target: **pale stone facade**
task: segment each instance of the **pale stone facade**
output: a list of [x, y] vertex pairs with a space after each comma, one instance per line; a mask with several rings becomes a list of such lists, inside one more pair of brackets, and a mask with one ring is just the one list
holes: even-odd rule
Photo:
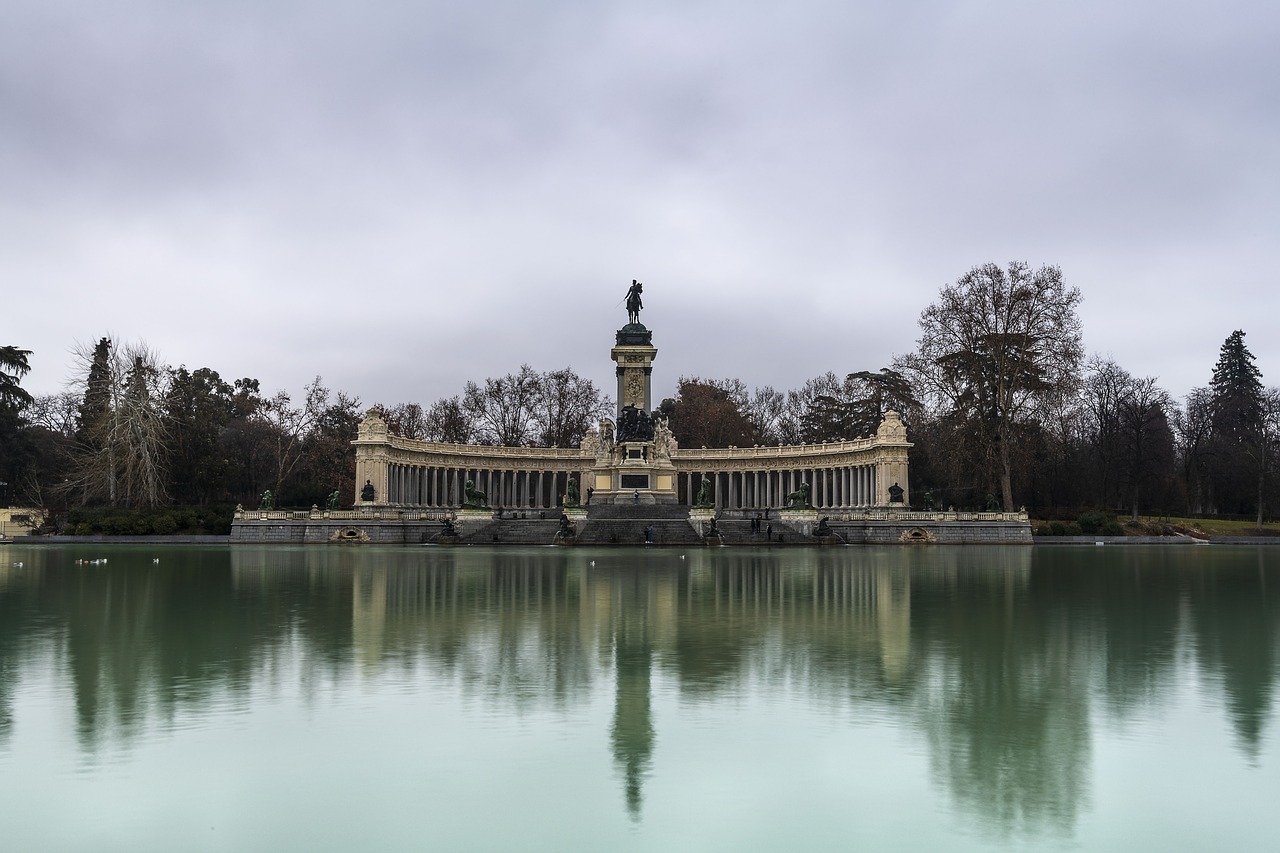
[[[362, 422], [356, 442], [356, 505], [443, 508], [462, 506], [464, 482], [472, 479], [494, 508], [549, 509], [562, 505], [570, 476], [578, 482], [584, 501], [590, 488], [596, 500], [614, 493], [625, 500], [639, 492], [648, 503], [665, 496], [670, 502], [693, 505], [704, 477], [710, 481], [713, 506], [724, 509], [759, 509], [784, 507], [786, 496], [808, 482], [812, 506], [819, 509], [848, 509], [889, 506], [889, 487], [896, 483], [904, 490], [904, 503], [909, 504], [908, 441], [899, 415], [889, 411], [874, 437], [850, 441], [809, 445], [688, 450], [680, 448], [660, 420], [653, 441], [629, 444], [627, 455], [619, 455], [610, 421], [586, 437], [579, 448], [502, 447], [426, 442], [390, 435], [379, 411], [371, 410]], [[373, 486], [374, 500], [361, 501], [361, 492], [366, 482]], [[647, 477], [643, 487], [627, 477]]]

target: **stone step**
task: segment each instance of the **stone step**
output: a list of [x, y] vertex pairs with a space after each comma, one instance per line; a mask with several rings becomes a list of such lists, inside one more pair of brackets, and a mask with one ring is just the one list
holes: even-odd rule
[[621, 503], [594, 505], [587, 508], [588, 518], [594, 521], [614, 519], [687, 520], [690, 508], [676, 504], [640, 504]]
[[471, 532], [463, 531], [459, 538], [459, 543], [476, 545], [509, 544], [554, 544], [559, 527], [559, 520], [494, 519]]
[[[724, 545], [746, 545], [775, 543], [780, 542], [818, 544], [817, 537], [805, 535], [778, 519], [762, 520], [759, 533], [753, 534], [750, 519], [733, 519], [721, 518], [716, 522]], [[772, 538], [767, 538], [770, 525], [772, 525]]]
[[687, 519], [594, 519], [589, 517], [579, 531], [576, 544], [595, 545], [643, 545], [646, 540], [646, 528], [653, 526], [653, 545], [699, 545], [701, 540], [693, 526]]

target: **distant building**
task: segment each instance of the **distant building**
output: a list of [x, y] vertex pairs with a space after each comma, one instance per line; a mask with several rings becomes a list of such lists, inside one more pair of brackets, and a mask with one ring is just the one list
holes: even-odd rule
[[0, 538], [11, 539], [29, 535], [44, 523], [44, 513], [43, 509], [29, 508], [9, 507], [0, 509]]

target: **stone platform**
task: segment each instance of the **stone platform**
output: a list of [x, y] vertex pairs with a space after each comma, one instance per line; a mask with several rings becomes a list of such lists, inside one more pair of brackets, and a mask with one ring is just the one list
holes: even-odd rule
[[[422, 510], [379, 507], [337, 511], [240, 510], [233, 520], [231, 542], [261, 544], [380, 544], [557, 545], [559, 511]], [[716, 514], [721, 544], [728, 546], [793, 546], [932, 543], [943, 544], [1032, 544], [1031, 527], [1026, 513], [921, 512], [902, 509], [874, 508], [856, 511], [830, 512], [812, 510], [720, 511]], [[573, 545], [643, 546], [647, 529], [652, 526], [656, 545], [701, 545], [713, 511], [668, 504], [607, 504], [571, 511], [576, 532]], [[441, 540], [446, 518], [452, 520], [458, 535], [452, 540]], [[831, 535], [817, 536], [820, 520], [826, 519]], [[758, 515], [761, 520], [758, 530], [751, 523]]]

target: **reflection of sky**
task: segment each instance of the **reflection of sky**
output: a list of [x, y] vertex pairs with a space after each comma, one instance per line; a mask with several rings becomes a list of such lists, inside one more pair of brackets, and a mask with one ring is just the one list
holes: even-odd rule
[[[882, 848], [903, 837], [939, 847], [1037, 844], [1143, 847], [1278, 828], [1247, 815], [1277, 793], [1274, 707], [1243, 708], [1261, 721], [1252, 748], [1238, 737], [1239, 699], [1272, 695], [1244, 678], [1232, 621], [1210, 609], [1204, 571], [1171, 565], [1141, 573], [1144, 600], [1172, 610], [1135, 623], [1131, 602], [1107, 601], [1113, 617], [1099, 619], [1095, 576], [1107, 591], [1122, 566], [1076, 567], [1068, 576], [1050, 551], [1017, 549], [812, 551], [764, 561], [691, 555], [685, 571], [636, 567], [592, 573], [578, 556], [526, 556], [486, 567], [484, 550], [439, 565], [420, 551], [241, 551], [233, 562], [190, 573], [202, 600], [200, 630], [227, 632], [162, 656], [155, 640], [186, 624], [173, 575], [134, 565], [86, 579], [51, 568], [0, 591], [0, 608], [12, 616], [17, 598], [37, 602], [42, 615], [0, 626], [0, 698], [12, 721], [0, 742], [0, 796], [19, 807], [16, 840], [63, 840], [70, 849], [89, 825], [125, 840], [205, 832], [220, 845], [262, 849], [291, 844], [285, 825], [312, 827], [319, 850], [366, 844], [403, 847], [426, 828], [441, 848], [483, 846], [555, 849], [772, 849], [854, 842]], [[1109, 696], [1116, 673], [1141, 670], [1147, 648], [1154, 673], [1142, 691]], [[1263, 596], [1242, 636], [1275, 636], [1274, 608]], [[100, 583], [133, 622], [101, 633]], [[629, 757], [643, 788], [631, 819], [623, 791]], [[99, 673], [93, 716], [75, 709], [88, 672]], [[1213, 580], [1248, 592], [1226, 564]], [[644, 690], [643, 700], [623, 705], [619, 685]], [[43, 803], [69, 802], [53, 824]]]

